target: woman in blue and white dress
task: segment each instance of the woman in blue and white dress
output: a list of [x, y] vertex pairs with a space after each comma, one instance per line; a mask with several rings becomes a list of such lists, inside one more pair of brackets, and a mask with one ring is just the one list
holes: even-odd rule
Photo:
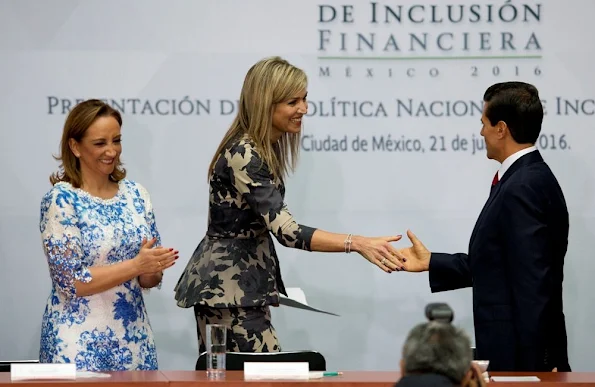
[[65, 123], [61, 144], [61, 170], [49, 177], [53, 187], [41, 200], [40, 228], [43, 247], [48, 262], [52, 285], [42, 321], [40, 352], [40, 363], [75, 363], [78, 370], [95, 371], [140, 370], [153, 370], [158, 368], [155, 344], [141, 289], [159, 286], [164, 271], [173, 265], [178, 257], [178, 251], [162, 247], [149, 195], [143, 186], [125, 178], [125, 171], [120, 163], [122, 121], [120, 113], [99, 100], [88, 100], [77, 105], [70, 113]]

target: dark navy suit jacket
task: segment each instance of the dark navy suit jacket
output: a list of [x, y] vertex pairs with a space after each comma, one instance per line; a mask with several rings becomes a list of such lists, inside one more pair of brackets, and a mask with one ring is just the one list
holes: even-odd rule
[[538, 151], [533, 151], [516, 160], [491, 190], [490, 195], [480, 214], [470, 239], [468, 254], [454, 254], [432, 253], [429, 270], [430, 287], [433, 293], [467, 287], [473, 287], [473, 309], [477, 359], [490, 360], [489, 371], [551, 371], [555, 366], [560, 371], [570, 371], [567, 353], [567, 339], [562, 297], [563, 269], [568, 240], [569, 218], [564, 196], [556, 178]]

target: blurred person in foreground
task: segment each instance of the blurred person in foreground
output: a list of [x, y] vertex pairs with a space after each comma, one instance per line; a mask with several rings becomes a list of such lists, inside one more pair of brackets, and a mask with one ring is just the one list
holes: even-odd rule
[[408, 387], [427, 386], [446, 387], [459, 386], [466, 387], [485, 386], [485, 382], [477, 365], [472, 362], [472, 352], [470, 339], [463, 330], [445, 322], [432, 321], [418, 325], [411, 330], [403, 347], [400, 365], [402, 378], [395, 384], [395, 387]]

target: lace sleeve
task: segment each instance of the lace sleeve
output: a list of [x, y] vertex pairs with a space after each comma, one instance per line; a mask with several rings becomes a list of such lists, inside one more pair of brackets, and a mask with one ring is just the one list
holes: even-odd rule
[[72, 298], [76, 297], [75, 281], [89, 283], [92, 279], [90, 271], [83, 264], [81, 260], [83, 254], [81, 243], [80, 231], [77, 225], [77, 219], [74, 207], [76, 197], [74, 192], [61, 188], [54, 187], [42, 200], [41, 206], [40, 229], [43, 248], [46, 256], [53, 285], [67, 298]]
[[[161, 237], [157, 227], [156, 220], [153, 208], [151, 199], [149, 194], [145, 187], [138, 183], [135, 183], [138, 189], [138, 193], [142, 201], [144, 209], [144, 215], [147, 226], [150, 234], [146, 239], [156, 238], [155, 242], [154, 247], [158, 247], [162, 246]], [[162, 287], [162, 279], [154, 288], [161, 289]], [[143, 287], [143, 291], [147, 293], [149, 292], [149, 289]]]
[[142, 186], [138, 184], [140, 194], [143, 199], [144, 203], [145, 211], [145, 218], [150, 234], [150, 238], [156, 238], [155, 247], [162, 245], [160, 234], [157, 227], [155, 216], [150, 196], [147, 190]]

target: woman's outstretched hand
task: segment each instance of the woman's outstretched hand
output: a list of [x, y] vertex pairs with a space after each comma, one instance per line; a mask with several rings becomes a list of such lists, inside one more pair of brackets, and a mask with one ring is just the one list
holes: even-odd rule
[[375, 237], [370, 237], [354, 236], [352, 239], [351, 250], [356, 251], [370, 262], [374, 264], [384, 271], [388, 273], [395, 271], [399, 271], [403, 269], [406, 258], [396, 249], [390, 243], [399, 241], [402, 237], [400, 234], [395, 236]]

